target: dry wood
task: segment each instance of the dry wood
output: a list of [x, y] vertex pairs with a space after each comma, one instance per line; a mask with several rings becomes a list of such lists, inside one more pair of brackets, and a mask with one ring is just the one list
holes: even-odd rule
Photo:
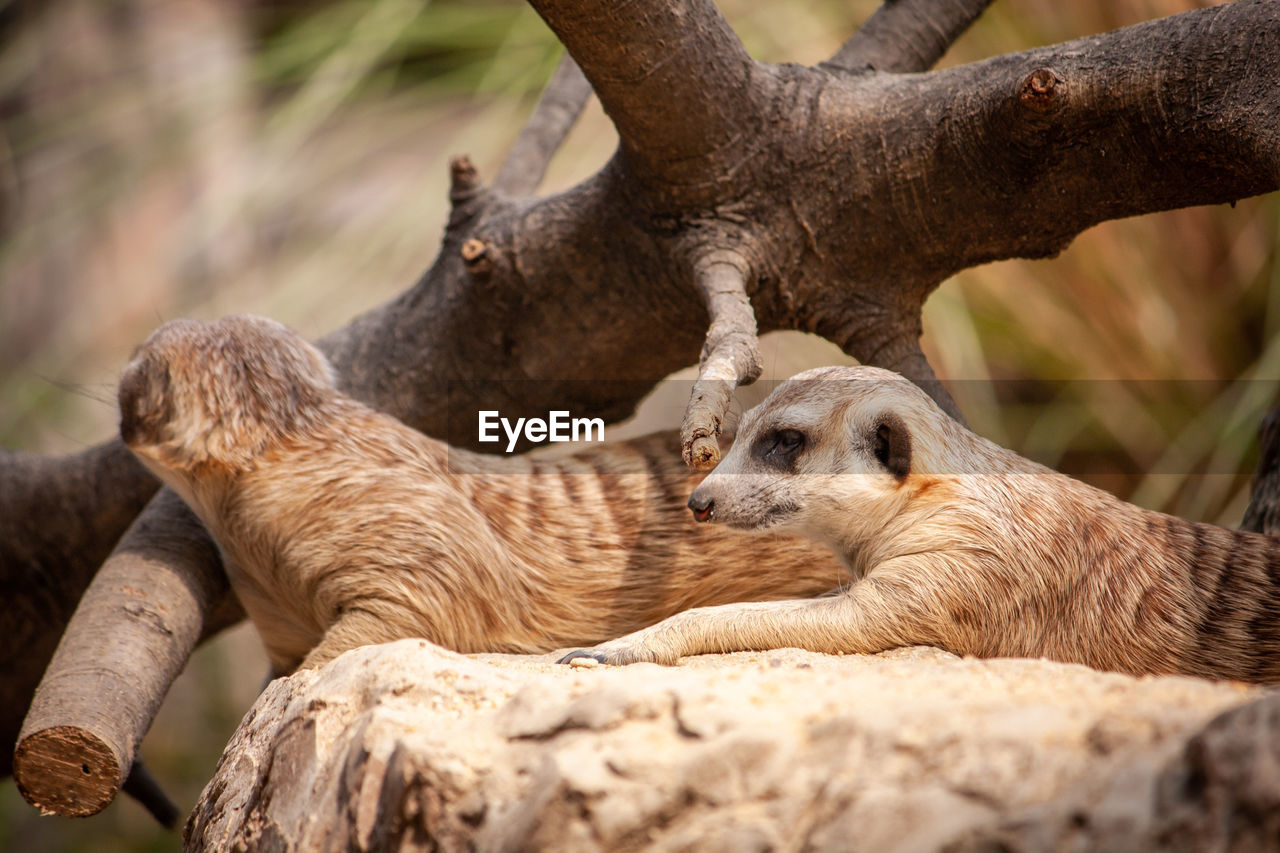
[[[881, 656], [826, 656], [796, 650], [688, 658], [677, 668], [577, 669], [532, 656], [459, 657], [425, 643], [404, 642], [352, 651], [321, 670], [274, 681], [239, 728], [185, 828], [184, 850], [220, 850], [631, 850], [865, 850], [1160, 850], [1142, 837], [1152, 827], [1148, 793], [1162, 754], [1174, 749], [1210, 717], [1262, 691], [1176, 676], [1138, 679], [1039, 660], [966, 661], [929, 648], [904, 649]], [[1066, 803], [1062, 823], [1049, 827], [1042, 810]], [[1118, 774], [1133, 759], [1145, 760], [1140, 773]]]
[[13, 772], [23, 797], [43, 811], [72, 816], [92, 815], [111, 802], [129, 774], [139, 744], [168, 689], [203, 633], [220, 626], [207, 623], [223, 614], [215, 605], [226, 598], [226, 576], [202, 570], [208, 565], [219, 566], [213, 544], [176, 495], [165, 489], [153, 502], [154, 513], [140, 515], [90, 585], [78, 607], [66, 632], [34, 697], [15, 750]]
[[11, 771], [12, 750], [30, 699], [56, 647], [61, 632], [93, 575], [119, 538], [159, 486], [158, 481], [138, 464], [120, 442], [115, 441], [72, 456], [48, 459], [31, 454], [0, 450], [0, 597], [6, 603], [0, 609], [0, 746], [0, 778]]

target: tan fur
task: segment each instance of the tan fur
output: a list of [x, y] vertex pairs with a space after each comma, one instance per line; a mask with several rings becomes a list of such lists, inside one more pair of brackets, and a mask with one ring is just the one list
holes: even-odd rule
[[323, 663], [352, 646], [418, 636], [459, 651], [538, 652], [604, 640], [700, 604], [818, 594], [842, 583], [843, 572], [829, 554], [797, 538], [767, 537], [748, 550], [730, 533], [694, 527], [683, 502], [700, 477], [683, 468], [675, 436], [661, 435], [619, 445], [600, 445], [564, 459], [497, 458], [453, 450], [335, 391], [331, 368], [317, 350], [277, 323], [243, 315], [209, 323], [178, 320], [159, 329], [139, 350], [120, 381], [121, 432], [128, 446], [193, 508], [223, 549], [235, 591], [256, 625], [278, 673]]
[[[697, 609], [583, 653], [612, 664], [643, 660], [672, 663], [681, 655], [790, 646], [829, 652], [871, 653], [906, 644], [932, 644], [963, 655], [1041, 657], [1136, 674], [1177, 673], [1255, 681], [1280, 681], [1280, 543], [1270, 537], [1194, 523], [1142, 509], [1032, 462], [974, 435], [943, 413], [923, 392], [894, 373], [861, 367], [812, 370], [781, 385], [766, 401], [745, 416], [735, 445], [720, 465], [694, 492], [689, 506], [713, 519], [744, 530], [800, 533], [825, 543], [841, 556], [857, 582], [843, 595], [814, 600], [732, 605]], [[894, 476], [890, 441], [910, 466]], [[804, 438], [799, 451], [785, 452], [797, 434]]]

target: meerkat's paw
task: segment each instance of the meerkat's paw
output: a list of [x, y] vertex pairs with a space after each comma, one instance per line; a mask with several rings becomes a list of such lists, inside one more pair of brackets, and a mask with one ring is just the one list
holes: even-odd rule
[[575, 665], [574, 660], [593, 660], [603, 664], [617, 666], [642, 662], [651, 662], [670, 665], [675, 663], [675, 658], [667, 660], [652, 649], [641, 643], [614, 641], [589, 649], [578, 649], [570, 652], [559, 659], [557, 663]]

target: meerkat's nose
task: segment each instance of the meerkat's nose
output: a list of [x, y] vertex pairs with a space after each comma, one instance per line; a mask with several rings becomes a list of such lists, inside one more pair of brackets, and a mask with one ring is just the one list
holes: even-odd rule
[[688, 501], [687, 505], [698, 522], [705, 522], [709, 520], [714, 509], [714, 499], [708, 496], [700, 495], [696, 489]]

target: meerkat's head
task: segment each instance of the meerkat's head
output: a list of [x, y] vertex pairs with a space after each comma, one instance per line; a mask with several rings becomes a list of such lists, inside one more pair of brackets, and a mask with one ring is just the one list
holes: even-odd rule
[[869, 367], [837, 367], [806, 371], [780, 385], [765, 401], [744, 415], [733, 447], [717, 467], [693, 492], [688, 504], [698, 521], [719, 521], [741, 530], [801, 533], [840, 549], [854, 548], [899, 513], [928, 473], [942, 471], [947, 464], [947, 444], [957, 426], [916, 386], [896, 373]]
[[187, 472], [205, 464], [237, 471], [252, 466], [255, 457], [310, 425], [322, 403], [335, 395], [335, 379], [331, 366], [319, 351], [283, 325], [261, 317], [237, 315], [210, 322], [177, 319], [159, 328], [136, 350], [121, 379], [118, 394], [121, 436], [126, 445], [167, 482], [167, 473]]

